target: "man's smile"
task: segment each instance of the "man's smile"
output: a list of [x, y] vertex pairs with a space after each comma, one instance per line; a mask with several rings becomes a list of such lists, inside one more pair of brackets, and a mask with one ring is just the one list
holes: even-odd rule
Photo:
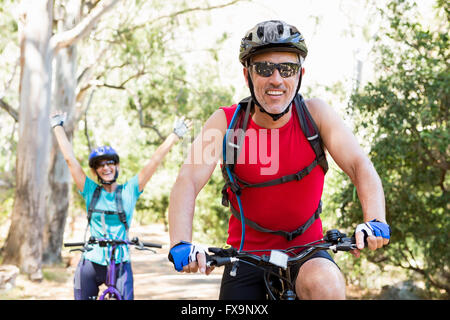
[[280, 96], [284, 94], [284, 90], [280, 90], [270, 89], [265, 91], [266, 95], [273, 96]]

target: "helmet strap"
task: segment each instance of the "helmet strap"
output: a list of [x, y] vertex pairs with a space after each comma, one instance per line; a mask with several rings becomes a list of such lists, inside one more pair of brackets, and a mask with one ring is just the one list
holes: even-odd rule
[[300, 73], [298, 85], [296, 89], [296, 91], [293, 98], [283, 112], [276, 114], [267, 112], [261, 105], [256, 98], [256, 96], [254, 92], [254, 88], [253, 83], [251, 77], [251, 73], [249, 70], [248, 75], [248, 83], [252, 98], [255, 103], [259, 108], [261, 112], [268, 114], [272, 119], [274, 121], [276, 121], [289, 112], [291, 105], [298, 93], [301, 85], [302, 77], [302, 73], [300, 68], [299, 73]]

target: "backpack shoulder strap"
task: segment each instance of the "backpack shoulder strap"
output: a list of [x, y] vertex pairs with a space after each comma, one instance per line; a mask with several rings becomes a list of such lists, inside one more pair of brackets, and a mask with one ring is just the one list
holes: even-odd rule
[[310, 141], [316, 138], [319, 133], [317, 126], [310, 113], [302, 96], [299, 93], [294, 100], [294, 101], [301, 126], [308, 140]]
[[237, 159], [241, 151], [241, 149], [245, 136], [245, 132], [247, 128], [251, 109], [252, 107], [252, 101], [251, 97], [247, 97], [239, 102], [228, 127], [226, 137], [223, 142], [224, 144], [223, 148], [224, 154], [224, 163], [234, 165], [237, 161]]
[[119, 185], [116, 189], [115, 194], [116, 205], [117, 213], [121, 222], [125, 225], [126, 230], [130, 229], [126, 220], [126, 215], [124, 210], [123, 207], [122, 195], [123, 185]]
[[298, 93], [294, 101], [296, 107], [297, 113], [301, 127], [315, 154], [319, 165], [320, 165], [325, 173], [327, 172], [328, 166], [322, 140], [317, 126], [308, 109], [302, 96]]
[[96, 189], [95, 189], [89, 206], [87, 215], [88, 223], [89, 224], [92, 217], [92, 214], [95, 210], [96, 205], [99, 199], [102, 187], [99, 185], [97, 185]]
[[95, 210], [95, 208], [100, 196], [101, 190], [102, 187], [99, 185], [97, 185], [96, 189], [95, 189], [90, 203], [88, 208], [87, 215], [87, 223], [84, 235], [84, 241], [86, 241], [86, 238], [90, 223], [92, 216], [92, 214]]

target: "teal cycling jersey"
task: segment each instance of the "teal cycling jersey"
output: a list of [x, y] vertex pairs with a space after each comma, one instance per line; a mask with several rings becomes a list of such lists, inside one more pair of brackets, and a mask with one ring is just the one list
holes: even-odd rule
[[[98, 238], [117, 239], [126, 240], [127, 235], [127, 231], [124, 224], [120, 220], [118, 214], [106, 214], [93, 211], [89, 226], [89, 230], [92, 237]], [[123, 185], [122, 196], [123, 208], [125, 212], [128, 226], [131, 225], [134, 209], [137, 201], [143, 191], [139, 191], [138, 177], [136, 175]], [[88, 260], [101, 265], [108, 265], [111, 248], [93, 245], [92, 250], [84, 252], [83, 257]], [[103, 187], [96, 205], [96, 209], [108, 211], [117, 211], [115, 196], [115, 192], [108, 193]], [[83, 193], [79, 191], [86, 203], [86, 212], [88, 209], [95, 190], [98, 184], [88, 177], [86, 177]], [[116, 251], [115, 258], [117, 263], [130, 261], [130, 255], [127, 245], [120, 245]]]

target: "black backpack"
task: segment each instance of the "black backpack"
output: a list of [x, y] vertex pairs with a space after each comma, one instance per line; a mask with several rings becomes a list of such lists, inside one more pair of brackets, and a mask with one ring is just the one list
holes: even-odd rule
[[[307, 175], [319, 164], [325, 173], [328, 171], [328, 165], [323, 147], [323, 143], [320, 137], [318, 129], [305, 104], [303, 97], [298, 93], [294, 100], [298, 117], [302, 130], [310, 144], [316, 156], [312, 163], [295, 174], [288, 175], [261, 183], [251, 184], [239, 178], [234, 171], [234, 167], [237, 161], [245, 136], [251, 109], [254, 107], [254, 103], [250, 97], [243, 99], [238, 105], [229, 126], [223, 142], [223, 158], [222, 173], [225, 183], [222, 189], [222, 205], [230, 208], [233, 215], [241, 222], [241, 213], [232, 206], [228, 198], [227, 188], [240, 197], [243, 189], [253, 187], [264, 187], [271, 186], [292, 181], [298, 181]], [[263, 227], [243, 216], [245, 224], [258, 231], [279, 235], [284, 237], [289, 241], [302, 234], [308, 229], [319, 216], [322, 210], [322, 203], [320, 200], [317, 209], [304, 225], [291, 232], [280, 230], [271, 230]]]
[[[92, 212], [97, 212], [110, 215], [113, 214], [117, 214], [120, 221], [125, 225], [126, 232], [128, 238], [128, 231], [129, 227], [126, 218], [126, 214], [123, 208], [122, 193], [123, 185], [118, 186], [115, 191], [115, 195], [116, 207], [117, 211], [100, 210], [95, 208], [100, 196], [102, 186], [98, 185], [95, 190], [89, 206], [87, 214], [88, 224], [87, 229], [89, 225], [92, 217]], [[106, 225], [104, 220], [104, 216], [102, 216], [102, 220], [103, 232], [106, 236]]]

